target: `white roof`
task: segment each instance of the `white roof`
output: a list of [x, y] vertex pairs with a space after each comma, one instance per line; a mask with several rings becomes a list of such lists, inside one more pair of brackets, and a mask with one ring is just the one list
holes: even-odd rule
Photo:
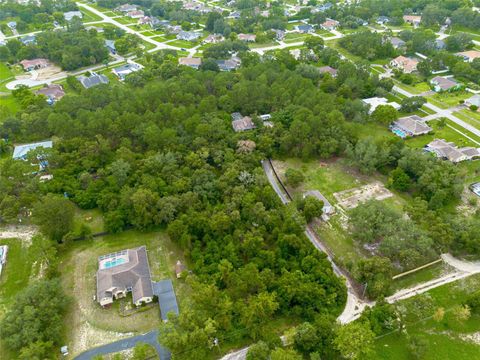
[[387, 98], [379, 97], [374, 97], [370, 98], [361, 100], [366, 104], [371, 106], [370, 107], [369, 113], [372, 113], [378, 106], [383, 105], [387, 105], [391, 106], [397, 110], [401, 107], [399, 103], [393, 102], [388, 102]]
[[48, 148], [52, 148], [53, 144], [52, 140], [35, 143], [19, 145], [15, 146], [13, 154], [13, 159], [21, 159], [25, 158], [25, 157], [29, 151], [35, 149], [39, 147]]

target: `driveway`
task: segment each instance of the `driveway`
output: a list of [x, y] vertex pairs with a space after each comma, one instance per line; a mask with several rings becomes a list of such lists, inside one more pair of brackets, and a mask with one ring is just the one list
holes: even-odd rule
[[82, 353], [74, 358], [74, 360], [88, 360], [92, 359], [95, 355], [103, 355], [117, 352], [133, 348], [136, 344], [141, 342], [149, 344], [153, 346], [156, 350], [161, 360], [170, 360], [171, 356], [169, 352], [158, 343], [158, 339], [159, 331], [155, 330], [148, 333], [117, 341], [112, 343], [97, 347]]

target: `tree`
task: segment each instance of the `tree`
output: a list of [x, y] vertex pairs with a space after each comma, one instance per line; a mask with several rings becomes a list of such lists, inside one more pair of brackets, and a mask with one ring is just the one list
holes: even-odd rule
[[396, 109], [389, 105], [379, 105], [371, 115], [374, 121], [384, 125], [388, 125], [398, 119], [398, 113]]
[[152, 358], [152, 357], [157, 355], [155, 350], [151, 345], [144, 343], [137, 343], [133, 349], [133, 353], [132, 360], [146, 360]]
[[373, 347], [375, 336], [371, 330], [368, 323], [353, 322], [338, 328], [336, 337], [334, 341], [334, 344], [344, 358], [352, 360], [363, 359], [371, 355], [374, 351]]
[[415, 359], [423, 359], [427, 351], [428, 347], [428, 342], [423, 335], [414, 335], [409, 338], [407, 347], [409, 351], [411, 356]]
[[433, 315], [433, 319], [437, 322], [441, 322], [444, 318], [445, 314], [445, 309], [442, 307], [438, 307], [440, 308], [437, 308]]
[[48, 194], [42, 198], [39, 202], [35, 204], [33, 211], [33, 219], [43, 233], [49, 238], [60, 243], [62, 240], [63, 236], [72, 231], [73, 227], [74, 212], [75, 210], [73, 204], [66, 198], [50, 194]]
[[404, 112], [412, 112], [419, 109], [421, 107], [426, 103], [426, 99], [424, 97], [420, 96], [414, 96], [410, 97], [407, 97], [401, 100], [401, 111]]
[[271, 352], [270, 360], [302, 360], [302, 356], [294, 351], [295, 350], [288, 349], [286, 350], [281, 348], [277, 348]]
[[270, 350], [268, 346], [265, 342], [261, 341], [259, 341], [249, 347], [246, 357], [246, 360], [269, 360], [270, 358]]
[[303, 354], [306, 355], [316, 350], [319, 344], [319, 340], [316, 328], [310, 323], [306, 322], [297, 327], [294, 337], [294, 345], [297, 350]]
[[308, 222], [312, 221], [315, 218], [320, 218], [323, 212], [324, 202], [320, 200], [313, 196], [306, 196], [300, 203], [299, 210], [303, 211], [303, 215], [305, 216], [305, 220]]
[[63, 321], [62, 317], [67, 308], [68, 301], [58, 280], [42, 280], [34, 283], [17, 294], [15, 298], [14, 304], [6, 314], [0, 324], [0, 333], [5, 345], [13, 351], [29, 353], [35, 349], [41, 349], [42, 352], [56, 353], [54, 346], [58, 346], [63, 334]]
[[388, 293], [390, 287], [393, 269], [392, 265], [389, 259], [376, 256], [372, 256], [374, 257], [359, 260], [354, 268], [353, 273], [356, 279], [361, 283], [367, 285], [366, 292], [370, 298], [378, 298], [384, 296]]
[[396, 168], [390, 172], [390, 176], [388, 181], [388, 185], [392, 188], [399, 191], [408, 191], [412, 184], [410, 177], [406, 174], [404, 170], [400, 168]]
[[285, 176], [288, 184], [294, 188], [301, 184], [304, 180], [304, 176], [302, 172], [298, 170], [292, 168], [288, 168], [285, 173]]
[[309, 49], [313, 51], [317, 54], [324, 48], [324, 40], [321, 38], [317, 36], [308, 36], [304, 41], [304, 45]]

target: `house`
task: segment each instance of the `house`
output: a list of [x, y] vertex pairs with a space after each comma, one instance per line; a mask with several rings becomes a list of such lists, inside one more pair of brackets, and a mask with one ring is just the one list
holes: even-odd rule
[[303, 198], [306, 198], [307, 196], [311, 196], [323, 202], [322, 215], [322, 219], [326, 221], [329, 219], [329, 216], [335, 213], [335, 209], [325, 197], [317, 190], [311, 190], [304, 193]]
[[392, 45], [394, 49], [401, 49], [406, 47], [406, 42], [401, 39], [397, 37], [392, 37], [390, 40], [390, 42]]
[[[150, 20], [149, 25], [150, 25], [152, 29], [157, 29], [161, 27], [162, 25], [162, 21], [155, 17], [150, 17]], [[167, 23], [169, 23], [168, 20]]]
[[336, 77], [337, 75], [337, 70], [329, 66], [318, 67], [318, 71], [323, 74], [325, 73], [329, 73], [332, 77]]
[[256, 128], [256, 127], [251, 118], [251, 117], [247, 116], [243, 116], [239, 113], [237, 112], [231, 115], [232, 119], [232, 126], [235, 132], [240, 132], [250, 130]]
[[324, 4], [323, 4], [313, 8], [311, 11], [311, 13], [325, 12], [326, 11], [330, 9], [333, 5], [333, 4], [329, 2]]
[[141, 18], [145, 16], [144, 11], [140, 10], [134, 10], [126, 13], [126, 17], [127, 16], [133, 19], [137, 19]]
[[390, 22], [390, 19], [388, 17], [384, 16], [380, 16], [376, 19], [376, 23], [380, 25], [384, 25], [389, 22]]
[[[169, 279], [156, 282], [152, 283], [153, 292], [154, 296], [157, 296], [159, 304], [161, 317], [164, 322], [168, 321], [168, 314], [171, 313], [178, 315], [179, 314], [179, 310], [177, 301], [173, 286], [173, 283], [171, 279]], [[168, 358], [161, 355], [161, 359]]]
[[115, 41], [114, 40], [110, 40], [106, 39], [105, 42], [104, 41], [106, 47], [112, 55], [115, 55], [116, 53]]
[[202, 62], [202, 58], [194, 57], [182, 57], [178, 59], [179, 65], [180, 65], [192, 67], [192, 68], [197, 69], [201, 66]]
[[65, 12], [63, 15], [65, 20], [68, 22], [69, 22], [75, 17], [79, 17], [77, 18], [81, 19], [83, 18], [83, 14], [79, 11], [68, 11], [70, 12]]
[[302, 25], [297, 25], [295, 26], [295, 30], [301, 33], [312, 33], [314, 31], [314, 27], [312, 25], [308, 24], [300, 24]]
[[121, 80], [119, 81], [124, 81], [127, 75], [132, 74], [130, 73], [136, 72], [144, 68], [140, 65], [132, 62], [112, 69], [112, 73], [113, 73]]
[[117, 11], [118, 11], [126, 13], [137, 10], [137, 6], [135, 5], [125, 4], [120, 6], [114, 9], [116, 10]]
[[165, 27], [165, 31], [170, 34], [179, 34], [182, 30], [181, 26], [179, 25], [166, 25]]
[[421, 22], [422, 17], [419, 15], [404, 15], [403, 18], [404, 22], [408, 23], [414, 26], [415, 27], [419, 26], [419, 25]]
[[57, 101], [61, 99], [65, 94], [65, 93], [62, 86], [58, 84], [49, 84], [49, 85], [41, 89], [36, 91], [36, 94], [39, 95], [41, 94], [47, 97], [47, 101], [50, 105]]
[[430, 80], [430, 84], [431, 84], [435, 92], [439, 92], [448, 91], [458, 90], [461, 88], [461, 84], [460, 84], [451, 77], [446, 77], [436, 76]]
[[177, 279], [181, 277], [182, 273], [186, 270], [186, 266], [179, 260], [176, 263], [175, 268], [175, 272]]
[[215, 44], [221, 42], [225, 40], [224, 36], [220, 34], [209, 34], [204, 40], [205, 43]]
[[88, 89], [95, 86], [102, 84], [108, 84], [109, 82], [108, 78], [104, 75], [95, 73], [92, 73], [89, 77], [82, 75], [77, 77], [77, 79], [84, 87], [84, 88]]
[[241, 33], [239, 34], [238, 35], [238, 40], [248, 42], [255, 42], [256, 40], [256, 35], [252, 34], [245, 34]]
[[6, 263], [6, 259], [8, 250], [8, 246], [6, 245], [1, 245], [0, 248], [0, 275], [1, 275], [3, 267], [4, 267]]
[[327, 19], [326, 21], [321, 24], [321, 28], [329, 31], [334, 30], [338, 27], [340, 23], [338, 21], [331, 19]]
[[437, 157], [448, 160], [454, 163], [469, 160], [480, 157], [480, 149], [471, 147], [457, 148], [455, 144], [451, 142], [448, 142], [442, 139], [436, 139], [431, 142], [425, 146], [424, 150], [432, 153], [436, 155]]
[[476, 106], [479, 112], [480, 110], [480, 95], [478, 94], [477, 94], [465, 100], [465, 105], [469, 107], [472, 106]]
[[85, 30], [90, 31], [90, 30], [94, 30], [99, 33], [103, 33], [104, 31], [105, 30], [101, 27], [99, 27], [91, 25], [92, 26], [89, 26], [85, 27]]
[[465, 61], [469, 62], [473, 62], [474, 59], [479, 58], [480, 58], [480, 51], [474, 50], [470, 50], [468, 51], [460, 52], [455, 55], [457, 55], [462, 57]]
[[390, 127], [393, 133], [402, 138], [427, 134], [433, 129], [427, 125], [420, 117], [416, 115], [409, 116], [400, 118], [393, 123]]
[[177, 34], [176, 38], [180, 40], [190, 41], [194, 41], [201, 37], [202, 35], [202, 33], [200, 32], [188, 31], [181, 31]]
[[362, 102], [367, 105], [369, 106], [369, 114], [373, 113], [378, 106], [383, 105], [387, 105], [391, 106], [397, 110], [401, 107], [398, 103], [394, 102], [388, 102], [387, 98], [379, 97], [373, 97], [371, 98], [363, 99]]
[[36, 70], [48, 67], [50, 64], [48, 60], [49, 59], [40, 58], [36, 58], [38, 59], [26, 60], [27, 59], [20, 61], [20, 63], [25, 71], [29, 71]]
[[390, 66], [391, 66], [400, 70], [404, 72], [405, 73], [411, 73], [417, 70], [417, 66], [419, 62], [419, 61], [413, 58], [409, 58], [404, 56], [398, 56], [398, 57], [390, 61]]
[[229, 17], [234, 19], [238, 19], [242, 16], [241, 15], [240, 11], [235, 11], [231, 12]]
[[446, 45], [445, 41], [440, 39], [436, 39], [434, 43], [434, 46], [436, 50], [442, 50], [446, 49]]
[[138, 23], [139, 25], [150, 24], [151, 20], [152, 19], [148, 16], [144, 16], [144, 17], [139, 18]]
[[54, 147], [53, 146], [53, 142], [50, 140], [46, 140], [48, 141], [45, 141], [34, 143], [27, 144], [17, 145], [14, 147], [14, 151], [12, 157], [15, 160], [26, 160], [27, 158], [27, 154], [32, 150], [39, 148], [45, 148], [45, 149]]
[[7, 23], [7, 26], [12, 30], [16, 29], [17, 23], [16, 21], [11, 21]]
[[125, 297], [129, 291], [132, 293], [133, 303], [137, 306], [152, 302], [153, 298], [153, 290], [150, 271], [147, 254], [145, 245], [137, 248], [124, 250], [114, 253], [101, 256], [98, 258], [97, 285], [97, 294], [96, 299], [99, 304], [104, 307], [113, 303], [114, 300]]
[[240, 58], [234, 56], [230, 59], [224, 60], [216, 60], [216, 62], [221, 72], [222, 71], [232, 71], [237, 69], [241, 65], [241, 61]]
[[275, 33], [275, 37], [277, 41], [282, 41], [285, 37], [285, 31], [277, 29], [273, 29], [271, 30]]
[[28, 35], [21, 38], [20, 39], [21, 42], [25, 45], [36, 44], [36, 39], [35, 35]]

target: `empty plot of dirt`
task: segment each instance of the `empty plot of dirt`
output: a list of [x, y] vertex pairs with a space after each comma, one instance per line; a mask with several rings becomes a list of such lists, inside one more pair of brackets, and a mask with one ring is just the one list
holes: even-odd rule
[[5, 239], [16, 238], [20, 239], [23, 247], [30, 247], [32, 238], [37, 232], [36, 228], [28, 226], [8, 226], [0, 229], [0, 239]]
[[378, 182], [374, 182], [357, 188], [346, 190], [339, 192], [333, 194], [337, 200], [339, 205], [346, 209], [351, 209], [357, 207], [359, 203], [364, 202], [371, 199], [381, 200], [394, 196], [382, 183]]
[[64, 73], [60, 67], [53, 65], [48, 66], [48, 67], [36, 70], [36, 80], [42, 81], [44, 80], [48, 80], [53, 77], [57, 77], [64, 74]]

